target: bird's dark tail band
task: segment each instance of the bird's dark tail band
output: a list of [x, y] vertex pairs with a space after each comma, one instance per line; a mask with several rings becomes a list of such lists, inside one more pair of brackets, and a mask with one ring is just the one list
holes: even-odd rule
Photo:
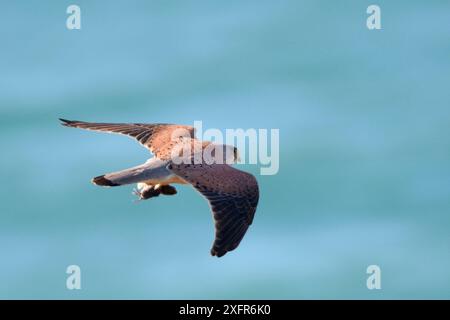
[[106, 186], [111, 187], [116, 186], [120, 186], [120, 184], [117, 184], [107, 179], [106, 179], [104, 175], [100, 175], [102, 176], [98, 176], [92, 179], [92, 183], [101, 186]]

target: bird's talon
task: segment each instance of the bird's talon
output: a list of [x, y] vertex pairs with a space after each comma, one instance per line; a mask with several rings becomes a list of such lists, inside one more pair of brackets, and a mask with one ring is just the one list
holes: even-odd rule
[[140, 202], [140, 201], [148, 199], [149, 197], [144, 194], [147, 190], [143, 190], [142, 192], [135, 188], [132, 193], [138, 197], [138, 199], [136, 199], [132, 202]]

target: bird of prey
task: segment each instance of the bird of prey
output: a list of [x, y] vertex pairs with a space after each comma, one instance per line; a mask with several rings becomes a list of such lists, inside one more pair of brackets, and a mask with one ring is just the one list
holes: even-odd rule
[[[253, 220], [259, 197], [259, 191], [257, 182], [254, 176], [229, 166], [229, 158], [222, 159], [223, 154], [231, 155], [231, 163], [238, 161], [238, 151], [235, 147], [227, 145], [220, 145], [196, 139], [194, 127], [174, 124], [113, 123], [93, 123], [60, 119], [64, 126], [131, 136], [155, 155], [143, 164], [127, 169], [102, 175], [92, 179], [93, 183], [100, 186], [112, 187], [137, 183], [137, 188], [133, 191], [141, 201], [162, 195], [173, 195], [178, 192], [171, 184], [190, 184], [207, 199], [210, 205], [215, 223], [215, 238], [210, 255], [220, 257], [235, 249], [239, 244]], [[218, 156], [211, 161], [192, 161], [199, 154], [212, 147], [210, 154]], [[189, 162], [181, 161], [178, 157], [186, 147], [190, 147]], [[216, 161], [218, 159], [227, 161]], [[224, 152], [215, 152], [219, 150]]]

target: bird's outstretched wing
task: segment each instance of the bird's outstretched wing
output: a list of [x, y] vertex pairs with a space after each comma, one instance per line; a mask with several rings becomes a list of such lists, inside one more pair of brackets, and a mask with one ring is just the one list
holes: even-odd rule
[[111, 133], [116, 133], [126, 135], [136, 139], [140, 143], [147, 148], [157, 157], [161, 159], [169, 159], [172, 148], [176, 145], [181, 137], [186, 137], [195, 139], [195, 131], [194, 127], [174, 124], [153, 124], [131, 123], [92, 123], [80, 121], [75, 121], [60, 119], [64, 126]]
[[210, 165], [204, 164], [176, 164], [172, 163], [168, 165], [168, 169], [183, 179], [191, 184], [204, 196], [208, 199], [213, 215], [215, 222], [215, 239], [211, 251], [211, 255], [220, 257], [224, 255], [229, 251], [234, 250], [239, 244], [253, 220], [259, 197], [259, 191], [257, 182], [254, 176], [250, 174], [236, 169], [226, 164], [216, 164]]

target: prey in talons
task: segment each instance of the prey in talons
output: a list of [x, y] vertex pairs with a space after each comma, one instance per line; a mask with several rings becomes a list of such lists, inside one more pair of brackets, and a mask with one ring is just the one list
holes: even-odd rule
[[[171, 184], [190, 185], [206, 198], [209, 203], [215, 222], [215, 239], [210, 252], [212, 256], [222, 257], [228, 252], [237, 248], [252, 223], [257, 207], [259, 196], [258, 182], [254, 176], [231, 166], [238, 161], [239, 155], [236, 147], [229, 145], [200, 140], [195, 137], [195, 127], [175, 124], [115, 123], [95, 123], [61, 119], [62, 125], [68, 127], [126, 135], [135, 139], [150, 151], [154, 156], [142, 164], [126, 169], [109, 173], [93, 178], [92, 182], [96, 185], [104, 187], [114, 187], [126, 185], [137, 184], [134, 194], [138, 197], [137, 201], [145, 200], [163, 195], [173, 195], [178, 192]], [[177, 156], [180, 150], [187, 150], [187, 162], [179, 162]], [[204, 154], [212, 156], [213, 162], [203, 163]], [[200, 156], [202, 163], [196, 165], [195, 160]], [[191, 211], [187, 207], [186, 212]]]
[[138, 183], [137, 188], [133, 190], [133, 195], [134, 193], [137, 197], [138, 195], [138, 200], [146, 200], [154, 197], [158, 197], [160, 194], [167, 195], [173, 195], [177, 194], [177, 191], [175, 187], [168, 185], [161, 185], [159, 184], [155, 185], [151, 185], [143, 183]]

